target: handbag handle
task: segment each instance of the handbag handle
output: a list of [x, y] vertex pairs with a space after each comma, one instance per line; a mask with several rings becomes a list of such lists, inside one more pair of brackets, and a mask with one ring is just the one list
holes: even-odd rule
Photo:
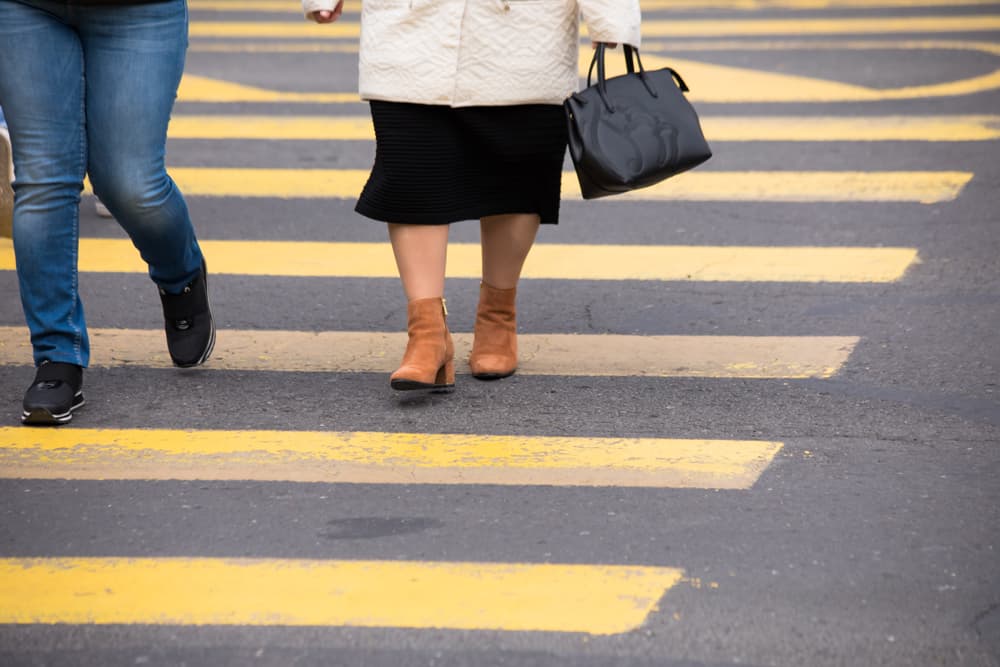
[[[588, 72], [587, 81], [588, 88], [592, 85], [592, 77], [596, 64], [597, 72], [597, 87], [599, 95], [608, 111], [613, 114], [615, 110], [607, 94], [605, 63], [606, 44], [601, 42], [597, 44]], [[658, 97], [658, 93], [648, 80], [637, 48], [624, 43], [624, 53], [627, 73], [632, 74], [636, 73], [633, 58], [638, 65], [638, 76], [651, 96]], [[689, 88], [679, 74], [671, 68], [665, 68], [670, 73], [677, 83], [679, 89], [683, 92], [689, 92]]]

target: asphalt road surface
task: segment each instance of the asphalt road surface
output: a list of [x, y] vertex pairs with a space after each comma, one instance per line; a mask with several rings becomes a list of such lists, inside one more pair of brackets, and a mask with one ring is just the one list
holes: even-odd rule
[[[366, 106], [357, 99], [357, 5], [336, 26], [310, 26], [292, 0], [191, 0], [191, 48], [171, 130], [167, 163], [188, 200], [207, 257], [219, 337], [214, 357], [202, 370], [178, 371], [165, 364], [157, 293], [117, 224], [96, 216], [90, 194], [81, 201], [81, 288], [93, 336], [94, 362], [85, 379], [87, 405], [60, 430], [19, 427], [20, 397], [33, 376], [9, 240], [0, 239], [0, 576], [0, 665], [293, 665], [574, 667], [772, 665], [1000, 665], [1000, 91], [1000, 3], [976, 0], [646, 0], [643, 55], [646, 67], [674, 66], [686, 79], [716, 155], [701, 168], [631, 197], [581, 202], [568, 175], [560, 225], [541, 232], [519, 293], [522, 369], [502, 382], [477, 382], [463, 371], [451, 395], [400, 396], [389, 389], [387, 375], [401, 354], [406, 311], [383, 227], [352, 212], [374, 152]], [[470, 333], [477, 294], [477, 223], [453, 225], [448, 301], [452, 330]]]

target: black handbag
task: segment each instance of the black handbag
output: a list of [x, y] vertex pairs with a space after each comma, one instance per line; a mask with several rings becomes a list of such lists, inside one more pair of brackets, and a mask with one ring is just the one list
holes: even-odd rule
[[[678, 73], [670, 68], [648, 71], [644, 70], [637, 49], [624, 45], [627, 74], [606, 79], [605, 74], [605, 44], [598, 44], [588, 73], [587, 88], [569, 97], [564, 103], [568, 123], [570, 152], [584, 199], [594, 199], [652, 185], [705, 162], [712, 154], [702, 131], [697, 114], [684, 95], [688, 88]], [[595, 65], [597, 70], [597, 83], [590, 85]], [[639, 65], [636, 71], [632, 56]]]

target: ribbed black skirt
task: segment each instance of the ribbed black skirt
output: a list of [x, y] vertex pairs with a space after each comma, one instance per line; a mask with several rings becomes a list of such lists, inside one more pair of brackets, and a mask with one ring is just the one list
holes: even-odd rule
[[378, 221], [411, 224], [443, 224], [501, 214], [536, 213], [546, 225], [558, 223], [562, 168], [567, 144], [567, 129], [563, 108], [558, 105], [526, 105], [460, 108], [373, 100], [370, 104], [376, 138], [376, 154], [373, 168], [356, 207], [356, 212]]

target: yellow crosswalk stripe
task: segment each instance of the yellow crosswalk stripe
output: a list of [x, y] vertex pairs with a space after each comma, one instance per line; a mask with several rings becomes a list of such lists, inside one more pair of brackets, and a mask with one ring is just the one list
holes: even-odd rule
[[[688, 377], [763, 379], [770, 378], [828, 378], [840, 371], [860, 339], [850, 336], [721, 336], [520, 334], [518, 372], [522, 375]], [[215, 350], [206, 368], [218, 370], [304, 372], [367, 372], [386, 373], [395, 370], [406, 344], [406, 332], [318, 332], [228, 329], [218, 332]], [[90, 328], [93, 367], [135, 366], [163, 369], [172, 366], [165, 350], [163, 332], [154, 330]], [[27, 330], [21, 327], [0, 327], [0, 365], [30, 364], [30, 345]], [[457, 359], [465, 360], [471, 348], [471, 333], [454, 333]], [[463, 361], [457, 370], [466, 371]]]
[[881, 141], [942, 142], [988, 141], [1000, 139], [1000, 116], [990, 115], [956, 116], [874, 116], [828, 117], [783, 116], [765, 117], [707, 117], [702, 120], [703, 128], [709, 141], [813, 141], [818, 142]]
[[[1000, 115], [956, 115], [952, 116], [868, 116], [846, 117], [814, 116], [706, 116], [700, 120], [708, 141], [730, 141], [734, 142], [771, 141], [817, 142], [872, 141], [958, 142], [995, 140], [1000, 138]], [[370, 116], [335, 116], [173, 115], [170, 127], [170, 138], [208, 140], [221, 139], [339, 141], [346, 140], [375, 140]]]
[[681, 580], [684, 571], [666, 567], [554, 564], [339, 560], [164, 558], [0, 558], [0, 623], [17, 623], [336, 626], [427, 628], [479, 630], [579, 632], [602, 635], [626, 632], [641, 625], [667, 590]]
[[[714, 46], [689, 42], [660, 44], [649, 40], [644, 62], [648, 69], [672, 67], [681, 71], [691, 87], [690, 98], [697, 103], [782, 102], [863, 102], [944, 97], [982, 93], [1000, 88], [1000, 69], [967, 78], [896, 87], [872, 87], [821, 78], [703, 62], [659, 55], [654, 51], [712, 50]], [[236, 102], [342, 104], [359, 104], [361, 100], [356, 92], [288, 92], [210, 78], [187, 73], [183, 78], [178, 93], [179, 101], [226, 103]], [[196, 43], [192, 49], [214, 52], [265, 53], [337, 52], [356, 53], [357, 47], [353, 42], [317, 41], [281, 42], [274, 41], [243, 43], [228, 40], [224, 42]], [[942, 49], [994, 53], [998, 47], [990, 43], [970, 42], [894, 42], [887, 45], [852, 41], [838, 44], [840, 50], [877, 51], [887, 49]], [[790, 47], [790, 42], [769, 42], [765, 46], [755, 42], [727, 43], [717, 40], [715, 50], [735, 50]], [[578, 55], [581, 76], [586, 77], [593, 52], [584, 45]], [[798, 43], [798, 50], [829, 50], [831, 44], [823, 42]], [[623, 59], [612, 59], [608, 64], [609, 76], [624, 73]]]
[[[668, 37], [710, 37], [780, 35], [849, 35], [870, 34], [991, 32], [1000, 29], [1000, 15], [948, 15], [896, 17], [875, 17], [768, 19], [691, 19], [647, 20], [642, 23], [643, 38]], [[269, 39], [295, 37], [304, 39], [357, 38], [360, 34], [360, 24], [351, 20], [322, 25], [297, 19], [283, 22], [255, 21], [194, 21], [190, 22], [189, 35], [194, 38], [265, 38]]]
[[[640, 0], [643, 11], [668, 10], [718, 9], [755, 11], [769, 9], [813, 10], [822, 9], [866, 9], [932, 7], [949, 8], [961, 6], [995, 5], [997, 0]], [[265, 4], [272, 0], [264, 0]]]
[[477, 484], [675, 488], [750, 489], [784, 444], [772, 441], [528, 436], [416, 433], [271, 431], [61, 429], [41, 431], [19, 427], [0, 427], [0, 478], [37, 479], [244, 480], [384, 484]]
[[[975, 6], [997, 4], [995, 0], [641, 0], [642, 11], [673, 11], [715, 9], [742, 11], [754, 11], [768, 9], [811, 10], [822, 9], [878, 9], [882, 8]], [[189, 0], [189, 8], [193, 10], [210, 11], [257, 12], [280, 13], [300, 18], [301, 12], [298, 7], [283, 0]], [[345, 13], [360, 13], [360, 2], [345, 2]]]
[[[821, 247], [588, 245], [542, 243], [535, 245], [524, 267], [523, 278], [532, 279], [781, 282], [892, 282], [900, 279], [909, 267], [919, 260], [916, 248], [872, 247]], [[213, 273], [264, 276], [397, 278], [398, 274], [389, 243], [353, 243], [286, 241], [237, 241], [205, 240], [200, 242]], [[121, 239], [86, 238], [80, 240], [79, 270], [86, 272], [144, 273], [148, 270], [129, 240]], [[448, 248], [448, 277], [473, 279], [481, 277], [481, 251], [478, 243], [453, 243]], [[0, 270], [15, 270], [15, 260], [10, 239], [0, 239]]]
[[[613, 201], [842, 202], [909, 202], [930, 204], [954, 200], [973, 177], [973, 173], [956, 171], [745, 171], [741, 172], [695, 171], [685, 173], [661, 183], [615, 197]], [[189, 196], [356, 199], [367, 180], [370, 171], [359, 169], [259, 169], [237, 168], [173, 167], [168, 170], [183, 192]], [[580, 199], [579, 185], [575, 174], [568, 172], [563, 175], [562, 190], [564, 199]]]
[[360, 103], [358, 92], [300, 92], [272, 90], [233, 82], [185, 73], [180, 83], [176, 100], [183, 102], [230, 103], [236, 102], [285, 103], [312, 103], [327, 104]]

